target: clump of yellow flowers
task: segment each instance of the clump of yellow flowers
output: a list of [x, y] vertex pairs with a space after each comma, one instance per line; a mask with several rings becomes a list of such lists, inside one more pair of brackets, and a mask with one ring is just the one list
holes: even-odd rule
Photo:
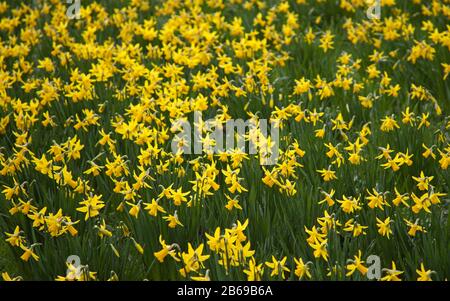
[[[373, 269], [379, 268], [379, 280], [446, 280], [450, 275], [449, 241], [450, 133], [450, 0], [380, 0], [382, 18], [367, 18], [368, 1], [352, 0], [327, 1], [319, 0], [234, 0], [94, 1], [81, 4], [79, 19], [68, 18], [65, 1], [37, 0], [31, 4], [0, 0], [0, 228], [15, 270], [0, 269], [3, 281], [28, 279], [70, 281], [117, 280], [368, 280]], [[194, 115], [199, 112], [222, 130], [230, 120], [269, 120], [280, 136], [263, 135], [260, 129], [245, 128], [245, 133], [231, 135], [231, 140], [268, 148], [278, 146], [276, 161], [269, 165], [265, 157], [237, 146], [216, 152], [202, 151], [192, 154], [183, 150], [190, 137], [179, 138], [176, 122], [182, 120], [199, 132], [204, 148], [222, 144]], [[80, 257], [81, 263], [66, 262], [73, 255]], [[380, 267], [375, 266], [368, 256], [377, 256]], [[174, 153], [173, 142], [181, 148]]]

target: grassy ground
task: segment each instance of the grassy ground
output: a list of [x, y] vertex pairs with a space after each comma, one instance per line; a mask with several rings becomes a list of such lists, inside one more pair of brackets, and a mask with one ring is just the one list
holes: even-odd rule
[[10, 249], [7, 244], [3, 241], [1, 241], [0, 244], [0, 270], [3, 271], [8, 271], [12, 274], [16, 274], [19, 272], [15, 263], [15, 259], [10, 250]]

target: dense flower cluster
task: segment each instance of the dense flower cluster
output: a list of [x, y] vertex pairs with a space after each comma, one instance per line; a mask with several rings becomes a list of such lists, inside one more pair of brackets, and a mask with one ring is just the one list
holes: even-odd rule
[[[12, 1], [0, 2], [0, 208], [0, 227], [17, 265], [16, 271], [1, 270], [4, 280], [36, 279], [76, 280], [175, 279], [208, 280], [367, 279], [369, 254], [381, 257], [382, 280], [445, 280], [450, 273], [448, 199], [450, 183], [450, 84], [450, 0], [381, 0], [382, 17], [370, 19], [365, 15], [371, 1], [355, 0], [326, 1], [322, 0], [271, 1], [249, 0], [82, 1], [79, 19], [68, 19], [64, 0], [38, 0], [29, 5]], [[217, 153], [188, 154], [172, 151], [171, 144], [179, 129], [173, 125], [179, 120], [189, 121], [201, 133], [204, 147], [218, 144], [201, 122], [192, 121], [194, 112], [201, 112], [221, 128], [231, 119], [270, 120], [279, 130], [279, 155], [274, 165], [262, 165], [264, 158], [237, 147]], [[262, 135], [258, 129], [235, 139], [255, 140], [259, 147], [275, 145], [274, 137]], [[83, 265], [65, 261], [72, 254], [80, 257]]]

